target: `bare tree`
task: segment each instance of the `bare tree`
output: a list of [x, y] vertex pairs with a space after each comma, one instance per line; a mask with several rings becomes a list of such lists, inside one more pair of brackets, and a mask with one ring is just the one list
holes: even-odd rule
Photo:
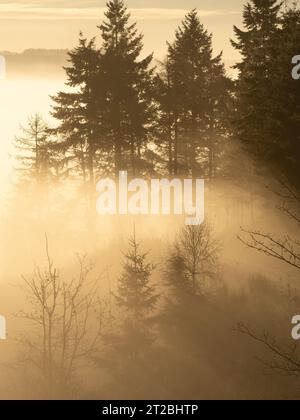
[[27, 367], [30, 366], [38, 381], [41, 391], [49, 398], [60, 397], [71, 393], [73, 380], [78, 369], [83, 367], [88, 360], [97, 352], [102, 328], [101, 304], [97, 295], [98, 279], [89, 280], [93, 266], [86, 263], [86, 258], [78, 257], [79, 271], [76, 278], [64, 279], [54, 265], [49, 253], [48, 241], [46, 237], [47, 268], [43, 271], [37, 266], [31, 278], [23, 277], [26, 296], [30, 310], [21, 312], [21, 317], [30, 323], [30, 332], [20, 339], [24, 352], [21, 362]]
[[259, 334], [246, 325], [241, 323], [237, 326], [236, 330], [240, 333], [249, 337], [255, 341], [261, 344], [270, 352], [272, 356], [271, 360], [266, 361], [259, 359], [261, 363], [270, 369], [282, 375], [289, 376], [295, 376], [300, 377], [300, 355], [298, 342], [295, 341], [292, 345], [287, 345], [285, 346], [279, 345], [275, 337], [271, 336], [268, 332], [265, 331]]
[[[249, 247], [265, 254], [270, 257], [275, 258], [297, 269], [300, 269], [300, 239], [292, 238], [287, 235], [283, 238], [278, 238], [273, 234], [258, 232], [260, 231], [251, 231], [242, 229], [244, 236], [239, 236], [238, 239], [243, 243]], [[299, 195], [288, 186], [284, 184], [284, 192], [279, 194], [284, 200], [279, 208], [283, 213], [299, 225], [300, 225], [300, 215], [299, 211], [300, 199]]]
[[[237, 327], [238, 332], [249, 337], [264, 346], [272, 354], [272, 361], [261, 361], [268, 367], [274, 371], [281, 374], [291, 376], [300, 376], [300, 349], [297, 341], [284, 345], [278, 344], [278, 340], [267, 332], [259, 334], [246, 325], [240, 323]], [[297, 270], [300, 270], [300, 243], [298, 239], [287, 236], [283, 238], [278, 238], [271, 234], [267, 234], [257, 231], [249, 231], [242, 229], [244, 235], [239, 237], [240, 241], [249, 247], [287, 264]], [[286, 184], [282, 183], [283, 191], [277, 194], [284, 200], [278, 208], [288, 217], [300, 225], [300, 217], [299, 210], [300, 198], [298, 194]]]
[[216, 273], [216, 268], [218, 257], [218, 245], [216, 241], [213, 237], [211, 227], [207, 222], [203, 224], [198, 226], [186, 226], [181, 232], [176, 242], [174, 255], [177, 256], [177, 262], [178, 260], [179, 256], [184, 267], [185, 276], [190, 284], [191, 289], [194, 294], [198, 293], [206, 279], [213, 277]]

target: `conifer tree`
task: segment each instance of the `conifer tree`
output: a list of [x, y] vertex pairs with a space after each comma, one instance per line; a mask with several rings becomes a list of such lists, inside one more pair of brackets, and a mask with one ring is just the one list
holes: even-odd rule
[[144, 320], [153, 309], [156, 301], [156, 298], [153, 287], [151, 284], [151, 277], [154, 267], [152, 264], [146, 262], [147, 254], [143, 254], [139, 250], [140, 245], [137, 243], [135, 235], [129, 240], [129, 249], [126, 255], [122, 274], [119, 280], [118, 291], [116, 298], [119, 305], [125, 309], [129, 318], [135, 321]]
[[64, 167], [64, 159], [60, 152], [55, 147], [55, 138], [50, 128], [41, 115], [37, 114], [29, 117], [26, 125], [20, 127], [20, 134], [15, 138], [17, 183], [16, 185], [18, 194], [15, 198], [17, 207], [22, 209], [24, 217], [32, 218], [33, 217], [40, 221], [49, 217], [49, 213], [51, 208], [51, 196], [53, 192], [53, 186], [58, 187], [65, 174]]
[[20, 180], [22, 184], [27, 183], [32, 184], [33, 181], [36, 186], [41, 186], [46, 184], [55, 175], [52, 171], [54, 164], [54, 155], [50, 149], [50, 138], [49, 129], [43, 118], [38, 114], [37, 114], [28, 118], [27, 126], [21, 126], [21, 132], [22, 134], [16, 137], [16, 148], [18, 152], [17, 159], [20, 163], [17, 169], [20, 174]]
[[183, 111], [182, 124], [185, 130], [185, 134], [187, 141], [185, 145], [186, 151], [187, 164], [194, 175], [195, 170], [197, 153], [200, 141], [199, 124], [200, 120], [204, 117], [204, 107], [207, 97], [207, 72], [212, 55], [211, 37], [200, 22], [196, 10], [192, 10], [186, 17], [181, 27], [177, 30], [175, 43], [169, 47], [169, 53], [174, 65], [180, 81], [178, 96], [182, 99]]
[[153, 316], [158, 297], [155, 293], [155, 289], [152, 284], [152, 276], [154, 268], [153, 264], [147, 262], [147, 254], [143, 253], [139, 250], [140, 246], [137, 242], [134, 234], [129, 243], [129, 249], [125, 256], [122, 276], [119, 278], [117, 292], [115, 298], [116, 303], [121, 312], [118, 320], [117, 318], [117, 327], [115, 332], [106, 335], [107, 353], [104, 363], [104, 367], [110, 371], [116, 381], [115, 387], [124, 393], [130, 392], [130, 395], [141, 396], [145, 385], [145, 370], [149, 361], [149, 356], [153, 350], [154, 339], [153, 326]]
[[274, 140], [273, 147], [272, 159], [276, 167], [296, 188], [300, 188], [300, 174], [298, 157], [300, 156], [300, 104], [299, 100], [300, 90], [300, 85], [299, 80], [294, 80], [291, 74], [292, 59], [299, 50], [300, 40], [300, 9], [295, 5], [290, 8], [287, 8], [283, 14], [281, 20], [281, 28], [276, 46], [276, 53], [274, 56], [274, 65], [272, 73], [272, 101], [274, 105], [270, 111], [274, 128], [272, 135]]
[[263, 1], [253, 0], [244, 7], [244, 31], [234, 27], [237, 40], [232, 42], [233, 46], [242, 54], [242, 61], [235, 66], [239, 72], [239, 77], [237, 85], [237, 113], [235, 119], [235, 128], [239, 138], [253, 154], [259, 166], [270, 171], [277, 177], [287, 180], [299, 188], [299, 167], [297, 159], [299, 152], [299, 90], [300, 86], [292, 77], [292, 59], [299, 47], [300, 37], [300, 17], [299, 8], [295, 3], [283, 9], [282, 4], [274, 0]]
[[89, 182], [92, 191], [94, 190], [95, 178], [95, 161], [97, 152], [101, 147], [101, 137], [100, 132], [101, 124], [95, 92], [95, 86], [96, 74], [98, 70], [99, 55], [95, 45], [95, 38], [89, 41], [80, 33], [79, 46], [72, 50], [69, 54], [69, 66], [65, 68], [67, 76], [67, 86], [71, 88], [71, 91], [65, 92], [60, 92], [54, 97], [53, 116], [59, 121], [59, 125], [55, 132], [57, 136], [57, 146], [66, 155], [71, 167], [81, 174], [84, 182]]
[[237, 112], [235, 124], [238, 137], [242, 140], [255, 155], [263, 157], [267, 160], [273, 154], [273, 140], [272, 135], [276, 129], [276, 123], [271, 117], [270, 110], [274, 104], [272, 102], [272, 95], [274, 63], [274, 58], [276, 54], [276, 45], [278, 41], [280, 18], [279, 13], [282, 6], [275, 0], [252, 0], [244, 6], [243, 20], [244, 24], [244, 30], [234, 27], [236, 41], [231, 41], [234, 48], [239, 51], [243, 60], [234, 67], [240, 72], [237, 84]]
[[107, 3], [106, 19], [99, 27], [103, 42], [101, 48], [101, 70], [99, 74], [98, 89], [98, 96], [104, 98], [106, 110], [105, 117], [107, 139], [110, 140], [114, 155], [114, 163], [116, 176], [123, 169], [130, 169], [134, 173], [143, 169], [143, 153], [146, 149], [149, 132], [154, 116], [152, 71], [150, 67], [153, 56], [150, 55], [144, 58], [140, 58], [143, 47], [143, 36], [138, 34], [135, 23], [130, 23], [130, 15], [122, 0], [114, 0]]
[[[174, 144], [168, 148], [172, 150], [173, 164], [168, 166], [175, 168], [175, 174], [179, 166], [182, 172], [194, 174], [199, 173], [213, 175], [215, 165], [213, 159], [216, 152], [214, 144], [216, 138], [226, 136], [225, 121], [223, 114], [230, 96], [230, 83], [226, 76], [221, 54], [213, 58], [212, 36], [206, 31], [199, 18], [196, 10], [192, 10], [186, 17], [176, 33], [175, 43], [169, 45], [164, 79], [165, 93], [162, 103], [162, 111], [167, 112], [168, 125], [173, 131], [173, 135], [169, 134], [168, 141]], [[206, 169], [203, 161], [208, 163]]]
[[167, 169], [169, 175], [178, 175], [179, 167], [178, 145], [179, 135], [179, 112], [181, 108], [180, 99], [178, 93], [178, 79], [176, 73], [168, 57], [161, 65], [160, 72], [156, 75], [155, 82], [155, 96], [158, 104], [157, 135], [156, 140], [159, 150], [160, 158], [165, 164], [162, 163], [162, 166]]
[[221, 162], [227, 158], [226, 153], [226, 146], [229, 142], [232, 136], [232, 132], [231, 115], [234, 110], [233, 93], [233, 82], [226, 75], [225, 65], [222, 61], [222, 54], [220, 54], [212, 60], [210, 70], [210, 75], [208, 83], [208, 91], [207, 114], [206, 121], [207, 127], [203, 135], [205, 146], [207, 150], [207, 169], [206, 173], [210, 180], [217, 175], [219, 166], [222, 166]]

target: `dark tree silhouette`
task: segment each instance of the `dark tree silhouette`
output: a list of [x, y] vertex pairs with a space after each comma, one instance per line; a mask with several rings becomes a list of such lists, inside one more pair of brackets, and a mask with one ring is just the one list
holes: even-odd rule
[[260, 172], [272, 171], [278, 177], [284, 177], [299, 188], [299, 166], [296, 158], [299, 154], [299, 95], [299, 83], [292, 78], [292, 58], [297, 50], [300, 40], [299, 8], [295, 6], [283, 8], [282, 4], [276, 0], [253, 0], [244, 5], [244, 29], [234, 28], [237, 41], [232, 41], [233, 46], [242, 54], [242, 61], [235, 66], [239, 73], [236, 94], [237, 99], [236, 106], [237, 111], [234, 117], [235, 128], [237, 136], [256, 159], [257, 167]]
[[55, 266], [49, 254], [48, 241], [46, 237], [46, 246], [47, 266], [44, 271], [37, 266], [31, 278], [23, 277], [25, 294], [29, 309], [20, 313], [21, 318], [29, 322], [30, 332], [23, 334], [23, 338], [19, 340], [22, 355], [18, 364], [27, 372], [28, 380], [35, 384], [33, 388], [36, 397], [54, 399], [52, 398], [72, 397], [76, 389], [76, 375], [79, 369], [88, 363], [90, 358], [97, 353], [102, 330], [101, 317], [94, 318], [95, 310], [100, 316], [99, 303], [97, 295], [98, 279], [90, 279], [92, 267], [83, 259], [79, 259], [79, 270], [77, 278], [64, 279]]
[[99, 54], [95, 46], [95, 40], [88, 41], [80, 33], [79, 45], [69, 53], [69, 67], [65, 68], [67, 76], [67, 85], [73, 90], [70, 92], [59, 92], [56, 96], [52, 98], [54, 102], [53, 109], [53, 116], [59, 121], [59, 125], [55, 131], [57, 138], [57, 143], [56, 148], [59, 148], [65, 156], [69, 166], [82, 176], [84, 183], [89, 182], [91, 194], [95, 189], [95, 166], [96, 154], [99, 150], [101, 145], [101, 137], [100, 135], [101, 121], [98, 114], [98, 110], [95, 92], [95, 80], [98, 69]]
[[226, 116], [229, 107], [231, 84], [226, 75], [224, 66], [222, 62], [222, 54], [213, 58], [212, 35], [207, 32], [200, 21], [196, 10], [192, 10], [186, 17], [177, 31], [174, 43], [169, 44], [167, 60], [165, 61], [158, 85], [159, 89], [160, 113], [163, 124], [164, 145], [168, 152], [169, 170], [177, 174], [180, 166], [183, 173], [190, 173], [194, 176], [200, 173], [211, 177], [215, 174], [217, 167], [216, 158], [218, 154], [217, 144], [228, 137], [228, 122]]
[[[269, 351], [272, 356], [272, 360], [263, 361], [264, 364], [278, 373], [293, 376], [300, 376], [300, 351], [298, 342], [284, 344], [278, 343], [278, 340], [268, 332], [259, 333], [251, 328], [247, 325], [240, 323], [237, 327], [237, 331], [244, 335], [246, 335], [257, 342], [264, 345]], [[239, 237], [240, 241], [249, 247], [292, 267], [297, 270], [300, 270], [300, 243], [298, 239], [294, 239], [288, 236], [282, 239], [270, 234], [265, 234], [261, 232], [243, 230], [243, 235]], [[299, 208], [300, 202], [300, 198], [297, 192], [296, 192], [286, 184], [283, 184], [284, 190], [278, 194], [285, 200], [280, 207], [282, 212], [299, 226], [300, 222]], [[297, 290], [294, 298], [299, 298]]]
[[50, 138], [48, 126], [40, 115], [37, 114], [28, 118], [27, 126], [21, 126], [21, 135], [16, 137], [17, 160], [21, 163], [20, 164], [17, 169], [21, 174], [21, 182], [31, 182], [35, 180], [36, 185], [43, 184], [52, 177], [52, 154], [49, 148]]
[[107, 142], [109, 139], [114, 155], [114, 169], [117, 177], [120, 170], [129, 169], [134, 173], [143, 171], [143, 155], [146, 150], [149, 135], [154, 116], [152, 71], [150, 67], [153, 56], [150, 55], [144, 58], [140, 58], [143, 47], [143, 36], [138, 34], [135, 23], [130, 23], [130, 15], [122, 0], [114, 0], [107, 3], [106, 19], [99, 27], [103, 42], [101, 48], [101, 70], [99, 74], [98, 95], [105, 99], [105, 119]]
[[207, 279], [217, 276], [218, 245], [213, 236], [211, 228], [208, 223], [203, 224], [198, 226], [188, 226], [183, 229], [179, 236], [175, 245], [175, 258], [174, 262], [181, 265], [184, 274], [184, 278], [188, 280], [189, 284], [189, 287], [193, 294], [201, 293]]
[[158, 298], [152, 283], [152, 275], [154, 268], [153, 264], [146, 261], [148, 254], [142, 253], [134, 235], [129, 241], [129, 248], [126, 254], [123, 268], [123, 272], [118, 282], [117, 292], [115, 296], [115, 301], [120, 311], [116, 319], [116, 332], [110, 333], [105, 336], [107, 347], [106, 356], [100, 363], [104, 368], [108, 369], [113, 378], [112, 386], [118, 394], [120, 391], [122, 395], [133, 395], [136, 397], [144, 395], [145, 383], [145, 375], [149, 377], [147, 385], [149, 390], [151, 380], [150, 378], [154, 372], [151, 368], [150, 355], [152, 354], [155, 337], [153, 332], [154, 312]]

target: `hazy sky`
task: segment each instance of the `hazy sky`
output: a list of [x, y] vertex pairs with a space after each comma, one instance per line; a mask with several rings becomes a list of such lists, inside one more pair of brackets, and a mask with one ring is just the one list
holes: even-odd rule
[[[76, 44], [79, 31], [82, 30], [88, 36], [93, 36], [99, 34], [96, 26], [102, 18], [106, 0], [0, 0], [0, 50], [22, 51], [27, 48], [70, 48]], [[231, 47], [229, 39], [233, 34], [232, 30], [233, 24], [241, 25], [242, 0], [128, 0], [126, 3], [131, 10], [132, 16], [138, 23], [139, 29], [145, 34], [145, 48], [147, 53], [154, 51], [157, 58], [162, 58], [166, 49], [166, 40], [172, 40], [176, 28], [188, 10], [192, 8], [197, 8], [202, 21], [209, 31], [213, 32], [215, 50], [224, 50], [224, 56], [228, 65], [238, 57]]]

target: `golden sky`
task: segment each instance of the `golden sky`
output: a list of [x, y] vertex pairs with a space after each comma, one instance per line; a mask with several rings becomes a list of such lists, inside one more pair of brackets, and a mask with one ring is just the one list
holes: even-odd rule
[[[77, 43], [78, 34], [81, 29], [89, 37], [98, 34], [96, 26], [103, 17], [105, 0], [0, 0], [0, 50], [21, 51], [28, 48], [70, 48]], [[166, 40], [172, 40], [176, 28], [189, 9], [198, 8], [200, 17], [207, 29], [214, 34], [214, 44], [216, 51], [223, 50], [225, 59], [230, 65], [237, 57], [230, 44], [229, 39], [233, 34], [232, 30], [233, 24], [241, 25], [242, 0], [128, 0], [127, 4], [132, 14], [132, 18], [138, 22], [138, 26], [145, 36], [145, 49], [147, 53], [154, 51], [156, 58], [162, 58], [166, 50]]]

